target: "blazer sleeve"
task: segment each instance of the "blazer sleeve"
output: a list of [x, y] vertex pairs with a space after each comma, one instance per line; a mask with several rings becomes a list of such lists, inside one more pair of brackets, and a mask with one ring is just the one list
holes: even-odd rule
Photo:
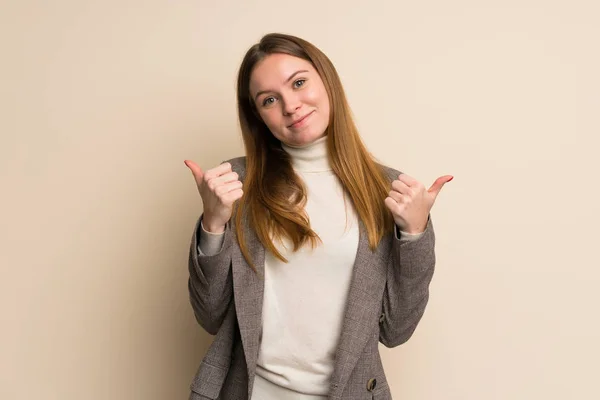
[[197, 321], [209, 334], [216, 335], [226, 314], [229, 305], [233, 298], [233, 286], [231, 265], [233, 237], [232, 230], [229, 221], [226, 226], [221, 250], [217, 253], [212, 255], [204, 255], [198, 251], [198, 242], [201, 232], [202, 215], [198, 220], [194, 229], [189, 252], [189, 272], [188, 287], [190, 301]]
[[[189, 273], [188, 286], [190, 301], [197, 321], [209, 334], [216, 335], [225, 317], [233, 298], [232, 253], [232, 249], [236, 242], [233, 231], [231, 219], [226, 225], [221, 249], [215, 254], [204, 254], [199, 250], [199, 246], [202, 228], [201, 224], [203, 213], [198, 220], [194, 229], [189, 250]], [[233, 171], [237, 173], [242, 182], [245, 177], [245, 157], [238, 157], [224, 161], [230, 163]]]
[[380, 318], [380, 331], [379, 340], [387, 347], [394, 347], [404, 343], [411, 337], [423, 315], [429, 298], [429, 286], [433, 276], [435, 264], [435, 236], [433, 226], [429, 215], [426, 229], [420, 237], [415, 240], [400, 240], [392, 233], [391, 257], [387, 268], [387, 276], [382, 305], [382, 314]]

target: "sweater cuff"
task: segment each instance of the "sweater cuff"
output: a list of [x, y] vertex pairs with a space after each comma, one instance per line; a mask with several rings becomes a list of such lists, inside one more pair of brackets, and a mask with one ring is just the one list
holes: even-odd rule
[[402, 241], [414, 241], [420, 238], [426, 232], [416, 233], [418, 234], [413, 234], [400, 230], [400, 229], [396, 224], [395, 226], [395, 231], [396, 239], [398, 239]]
[[210, 256], [218, 254], [221, 250], [223, 245], [224, 240], [225, 232], [219, 233], [213, 233], [206, 230], [203, 225], [201, 220], [200, 222], [201, 226], [199, 242], [198, 247], [198, 251], [199, 255], [204, 256]]

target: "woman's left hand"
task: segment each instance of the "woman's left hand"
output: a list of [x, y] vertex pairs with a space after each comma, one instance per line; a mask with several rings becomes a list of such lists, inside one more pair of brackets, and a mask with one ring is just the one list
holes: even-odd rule
[[396, 225], [403, 231], [412, 234], [417, 234], [422, 232], [426, 229], [429, 213], [440, 191], [445, 184], [454, 178], [450, 175], [445, 175], [438, 178], [428, 190], [424, 185], [415, 179], [405, 174], [401, 174], [398, 178], [392, 182], [392, 189], [385, 200], [385, 204], [392, 213]]

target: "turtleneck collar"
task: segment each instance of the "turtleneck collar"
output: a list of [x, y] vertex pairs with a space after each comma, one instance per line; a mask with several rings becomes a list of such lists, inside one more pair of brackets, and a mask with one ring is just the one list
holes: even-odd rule
[[281, 142], [282, 147], [291, 157], [292, 165], [295, 170], [303, 172], [320, 172], [331, 171], [332, 169], [329, 162], [327, 151], [327, 135], [307, 145], [301, 146], [291, 146]]

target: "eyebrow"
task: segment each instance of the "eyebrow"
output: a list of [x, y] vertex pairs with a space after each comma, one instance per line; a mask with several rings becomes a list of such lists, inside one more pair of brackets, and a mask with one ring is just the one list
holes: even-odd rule
[[[310, 72], [307, 70], [299, 70], [294, 73], [289, 77], [287, 79], [284, 83], [284, 84], [287, 83], [294, 78], [297, 74]], [[259, 96], [266, 93], [270, 92], [270, 90], [263, 90], [265, 91], [259, 91], [254, 97], [255, 102]]]

